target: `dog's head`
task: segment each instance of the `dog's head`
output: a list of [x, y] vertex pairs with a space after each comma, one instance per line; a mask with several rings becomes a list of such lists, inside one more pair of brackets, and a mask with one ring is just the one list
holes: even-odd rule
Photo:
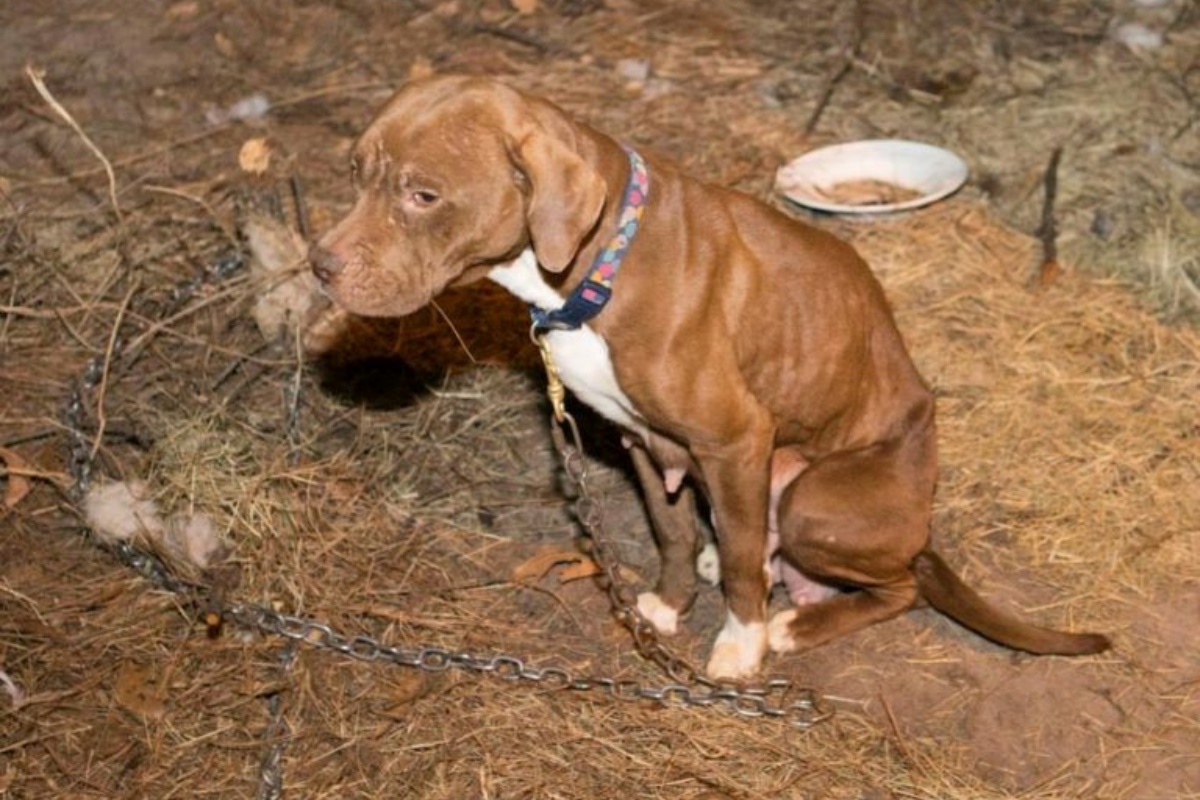
[[556, 272], [569, 266], [603, 211], [608, 188], [598, 171], [581, 155], [577, 128], [554, 106], [487, 79], [441, 77], [409, 84], [387, 102], [354, 146], [351, 168], [357, 199], [350, 213], [321, 239], [310, 254], [314, 272], [335, 302], [353, 313], [370, 316], [400, 316], [421, 308], [450, 283], [480, 276], [492, 266], [509, 261], [531, 245], [542, 267]]

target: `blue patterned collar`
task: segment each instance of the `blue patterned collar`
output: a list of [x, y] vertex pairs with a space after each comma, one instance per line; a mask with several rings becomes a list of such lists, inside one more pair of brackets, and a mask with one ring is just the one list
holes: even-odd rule
[[645, 162], [633, 148], [625, 147], [630, 162], [630, 174], [625, 191], [617, 232], [596, 257], [585, 279], [578, 285], [560, 308], [551, 311], [531, 306], [530, 311], [534, 330], [576, 330], [600, 312], [611, 296], [613, 283], [626, 253], [638, 231], [649, 193], [649, 175]]

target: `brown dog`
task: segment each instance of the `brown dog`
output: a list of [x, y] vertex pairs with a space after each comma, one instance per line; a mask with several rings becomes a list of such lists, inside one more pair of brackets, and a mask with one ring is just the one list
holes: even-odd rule
[[[852, 247], [740, 193], [700, 183], [655, 158], [646, 165], [612, 139], [567, 117], [559, 108], [489, 79], [450, 77], [412, 83], [393, 96], [353, 149], [352, 172], [359, 196], [353, 209], [312, 251], [313, 270], [333, 300], [353, 314], [402, 316], [425, 305], [445, 287], [490, 277], [539, 310], [546, 338], [568, 389], [625, 430], [659, 542], [663, 564], [656, 591], [639, 596], [639, 609], [660, 630], [671, 634], [695, 598], [697, 534], [691, 485], [703, 489], [713, 512], [728, 613], [706, 669], [712, 677], [738, 679], [756, 673], [768, 647], [777, 652], [805, 649], [903, 612], [922, 600], [996, 642], [1035, 653], [1088, 654], [1109, 646], [1102, 635], [1060, 633], [1018, 621], [987, 606], [930, 550], [928, 542], [936, 467], [934, 402], [901, 341], [880, 286]], [[765, 620], [775, 544], [795, 606]], [[544, 318], [579, 287], [595, 305], [586, 321]], [[604, 272], [603, 259], [619, 263], [619, 277]]]

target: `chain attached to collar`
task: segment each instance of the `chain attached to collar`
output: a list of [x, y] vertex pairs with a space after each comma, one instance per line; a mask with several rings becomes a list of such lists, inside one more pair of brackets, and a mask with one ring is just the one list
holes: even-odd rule
[[565, 398], [566, 392], [544, 333], [535, 322], [530, 331], [531, 339], [538, 349], [542, 360], [547, 379], [547, 396], [550, 403], [554, 422], [561, 425], [568, 416], [565, 407]]

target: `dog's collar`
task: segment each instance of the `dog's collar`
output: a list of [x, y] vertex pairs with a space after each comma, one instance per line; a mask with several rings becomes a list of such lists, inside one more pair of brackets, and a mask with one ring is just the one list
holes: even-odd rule
[[625, 147], [630, 162], [630, 175], [625, 190], [617, 232], [596, 257], [584, 280], [578, 285], [560, 308], [548, 310], [531, 305], [530, 311], [534, 330], [575, 330], [599, 313], [611, 297], [613, 283], [626, 253], [637, 233], [648, 196], [649, 176], [645, 162], [633, 148]]

